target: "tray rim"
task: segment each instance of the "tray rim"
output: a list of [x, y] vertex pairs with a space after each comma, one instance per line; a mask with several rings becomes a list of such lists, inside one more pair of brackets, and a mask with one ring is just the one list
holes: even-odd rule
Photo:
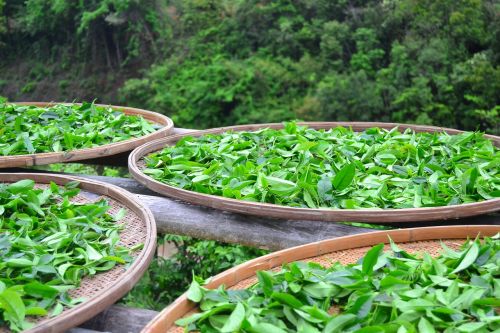
[[[290, 207], [267, 203], [253, 202], [200, 193], [175, 187], [158, 181], [142, 172], [137, 163], [147, 154], [161, 149], [167, 145], [171, 145], [183, 138], [189, 136], [197, 137], [208, 134], [216, 134], [231, 131], [248, 131], [261, 129], [267, 127], [276, 129], [284, 127], [282, 123], [270, 123], [268, 124], [255, 124], [224, 127], [175, 135], [147, 143], [133, 150], [128, 159], [128, 168], [133, 178], [143, 185], [157, 193], [194, 204], [231, 212], [266, 217], [297, 220], [312, 220], [328, 222], [342, 222], [346, 221], [380, 223], [411, 222], [455, 219], [490, 213], [500, 210], [500, 198], [451, 206], [393, 209], [347, 209], [307, 208]], [[372, 127], [391, 128], [398, 127], [403, 129], [410, 128], [418, 132], [429, 132], [444, 131], [450, 134], [459, 134], [463, 131], [441, 127], [393, 123], [369, 122], [298, 122], [299, 125], [305, 125], [317, 129], [341, 126], [350, 127], [357, 131]], [[498, 147], [500, 147], [500, 137], [489, 135], [484, 136], [489, 139]]]
[[[268, 270], [290, 262], [313, 258], [332, 252], [352, 249], [374, 245], [380, 243], [389, 244], [388, 235], [397, 243], [405, 243], [421, 241], [453, 239], [465, 239], [469, 237], [474, 237], [479, 234], [483, 236], [492, 236], [500, 232], [500, 226], [492, 225], [454, 225], [452, 226], [439, 226], [377, 231], [328, 239], [297, 246], [275, 252], [253, 259], [229, 269], [213, 277], [204, 287], [211, 289], [215, 289], [223, 284], [228, 288], [254, 275], [257, 270]], [[187, 291], [158, 314], [142, 329], [141, 333], [160, 333], [167, 332], [174, 324], [177, 319], [181, 318], [196, 307], [196, 304], [187, 299]]]
[[147, 269], [154, 255], [156, 247], [156, 226], [154, 216], [148, 207], [142, 203], [131, 193], [117, 186], [97, 181], [85, 179], [81, 177], [57, 174], [33, 173], [0, 173], [0, 183], [9, 183], [24, 179], [32, 179], [39, 184], [46, 184], [52, 181], [60, 185], [75, 180], [79, 182], [79, 188], [83, 190], [108, 197], [120, 203], [133, 212], [142, 219], [146, 227], [146, 239], [143, 247], [130, 266], [113, 285], [98, 292], [95, 296], [80, 304], [65, 311], [61, 314], [43, 321], [32, 328], [23, 332], [30, 333], [51, 333], [62, 332], [77, 326], [90, 319], [116, 302], [135, 285]]
[[[147, 135], [107, 144], [91, 148], [86, 148], [60, 152], [49, 152], [30, 154], [0, 156], [0, 168], [33, 166], [38, 165], [43, 165], [55, 163], [70, 162], [102, 157], [106, 157], [131, 150], [145, 143], [168, 136], [173, 131], [174, 125], [173, 120], [162, 114], [155, 112], [137, 108], [121, 106], [101, 104], [94, 104], [97, 106], [106, 107], [110, 107], [129, 115], [139, 115], [151, 121], [164, 126], [160, 129]], [[8, 104], [24, 105], [29, 106], [52, 106], [57, 104], [70, 105], [81, 105], [81, 103], [49, 102], [8, 102]]]

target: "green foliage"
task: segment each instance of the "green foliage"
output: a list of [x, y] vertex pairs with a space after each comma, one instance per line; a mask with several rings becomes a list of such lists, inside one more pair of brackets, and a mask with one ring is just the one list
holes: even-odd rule
[[[288, 59], [263, 57], [253, 57], [243, 60], [235, 60], [220, 55], [209, 59], [193, 61], [174, 58], [162, 65], [156, 66], [148, 73], [146, 78], [129, 80], [123, 90], [124, 101], [139, 101], [142, 106], [153, 110], [171, 114], [175, 123], [197, 128], [253, 122], [259, 122], [264, 117], [271, 121], [279, 121], [293, 117], [288, 108], [307, 81]], [[282, 96], [281, 100], [274, 99], [276, 95]]]
[[33, 92], [36, 88], [37, 84], [36, 82], [31, 81], [29, 82], [21, 88], [21, 92], [24, 93], [29, 93]]
[[179, 0], [120, 0], [90, 1], [0, 0], [0, 68], [12, 70], [20, 57], [33, 56], [44, 70], [48, 62], [64, 69], [57, 79], [72, 81], [71, 90], [64, 84], [45, 94], [46, 85], [34, 83], [48, 79], [35, 73], [10, 84], [6, 91], [21, 91], [24, 96], [41, 96], [53, 100], [73, 100], [91, 90], [103, 95], [100, 99], [148, 108], [172, 116], [179, 126], [201, 128], [252, 122], [282, 121], [291, 119], [318, 120], [364, 120], [430, 124], [465, 129], [500, 133], [498, 110], [500, 103], [500, 8], [496, 0], [424, 0], [344, 1], [279, 0], [275, 1]]
[[176, 143], [146, 157], [144, 173], [164, 183], [192, 191], [248, 201], [264, 202], [294, 207], [355, 209], [360, 208], [405, 208], [443, 206], [480, 201], [500, 196], [500, 175], [498, 165], [500, 161], [500, 150], [480, 133], [466, 132], [459, 135], [449, 135], [445, 132], [431, 133], [417, 133], [409, 129], [401, 132], [396, 128], [389, 130], [373, 128], [358, 132], [342, 127], [326, 130], [317, 130], [287, 122], [281, 130], [267, 128], [252, 132], [231, 132], [194, 137], [186, 137]]
[[121, 226], [117, 222], [127, 213], [123, 210], [113, 216], [106, 212], [111, 208], [105, 200], [99, 200], [94, 203], [84, 204], [75, 204], [70, 201], [79, 191], [77, 182], [72, 182], [60, 187], [53, 183], [45, 189], [35, 188], [33, 180], [26, 179], [10, 184], [0, 184], [0, 327], [9, 326], [12, 331], [16, 332], [28, 329], [33, 326], [32, 316], [53, 316], [62, 312], [64, 306], [71, 306], [80, 303], [83, 299], [72, 299], [66, 291], [78, 287], [83, 277], [112, 269], [117, 263], [124, 264], [133, 261], [128, 249], [118, 245]]
[[[131, 61], [138, 61], [140, 56], [146, 55], [155, 57], [159, 47], [169, 39], [169, 29], [163, 16], [166, 9], [163, 4], [156, 0], [140, 1], [136, 0], [72, 1], [56, 0], [52, 1], [38, 0], [28, 0], [26, 1], [11, 1], [7, 3], [0, 2], [0, 39], [3, 31], [11, 41], [9, 47], [4, 51], [20, 51], [26, 47], [25, 43], [31, 43], [31, 51], [38, 57], [53, 57], [58, 46], [66, 53], [70, 53], [79, 60], [88, 59], [96, 65], [105, 64], [109, 67], [118, 67]], [[2, 29], [2, 24], [6, 20], [10, 20], [7, 28]]]
[[467, 241], [458, 252], [443, 246], [443, 253], [434, 259], [426, 253], [419, 257], [406, 252], [391, 241], [392, 253], [383, 253], [384, 243], [372, 247], [358, 263], [346, 265], [337, 262], [326, 268], [316, 263], [295, 262], [284, 265], [279, 272], [257, 271], [258, 282], [246, 289], [228, 290], [223, 286], [215, 290], [206, 289], [200, 286], [199, 279], [194, 279], [187, 295], [188, 299], [199, 304], [200, 312], [178, 320], [175, 324], [185, 327], [185, 332], [271, 332], [275, 333], [308, 332], [312, 333], [327, 332], [335, 333], [344, 332], [420, 332], [424, 333], [445, 332], [497, 332], [500, 327], [500, 318], [495, 314], [500, 302], [499, 298], [500, 286], [498, 276], [500, 242], [497, 237], [481, 240]]
[[203, 278], [208, 278], [234, 266], [267, 253], [267, 251], [236, 245], [223, 244], [214, 241], [198, 240], [188, 237], [166, 235], [160, 242], [169, 241], [175, 244], [178, 252], [168, 259], [156, 257], [139, 283], [120, 301], [129, 306], [161, 310], [172, 302], [187, 289], [192, 280], [192, 273]]
[[253, 121], [264, 122], [297, 118], [320, 120], [359, 120], [413, 122], [446, 126], [472, 130], [481, 129], [495, 133], [499, 131], [495, 108], [499, 105], [499, 71], [498, 44], [499, 8], [492, 0], [386, 1], [362, 1], [355, 4], [343, 1], [282, 1], [262, 2], [255, 0], [228, 4], [224, 1], [191, 1], [175, 4], [176, 13], [181, 13], [173, 32], [183, 37], [172, 45], [164, 59], [144, 73], [144, 78], [129, 80], [121, 90], [123, 100], [172, 115], [180, 126], [202, 128]]
[[7, 18], [4, 13], [5, 4], [5, 0], [0, 0], [0, 51], [4, 46], [5, 48], [5, 43], [3, 40], [4, 37], [7, 31]]

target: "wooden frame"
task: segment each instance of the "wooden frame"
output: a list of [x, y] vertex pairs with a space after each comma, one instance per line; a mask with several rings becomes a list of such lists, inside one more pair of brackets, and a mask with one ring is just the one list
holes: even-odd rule
[[93, 317], [113, 304], [126, 294], [138, 281], [146, 270], [155, 253], [156, 245], [156, 225], [151, 211], [143, 204], [138, 201], [134, 195], [116, 186], [96, 181], [91, 181], [77, 177], [48, 174], [26, 173], [0, 173], [0, 182], [15, 182], [24, 179], [32, 179], [37, 183], [46, 184], [53, 182], [61, 185], [74, 180], [80, 181], [79, 188], [86, 191], [111, 198], [122, 204], [137, 215], [144, 223], [146, 228], [147, 236], [142, 249], [136, 257], [131, 265], [120, 275], [118, 280], [109, 288], [101, 290], [91, 298], [73, 308], [66, 310], [61, 314], [55, 317], [44, 320], [31, 329], [27, 330], [26, 333], [49, 333], [62, 332], [77, 326]]
[[[174, 125], [171, 119], [161, 114], [136, 108], [108, 105], [112, 108], [123, 112], [129, 115], [139, 115], [152, 122], [164, 126], [164, 127], [148, 135], [108, 144], [97, 147], [73, 150], [72, 151], [28, 154], [20, 155], [0, 156], [0, 168], [15, 167], [25, 167], [30, 166], [64, 162], [71, 162], [108, 156], [131, 150], [147, 142], [165, 137], [171, 133]], [[49, 106], [57, 104], [80, 104], [78, 103], [56, 103], [34, 102], [14, 102], [9, 104], [43, 106]], [[109, 106], [105, 105], [97, 104], [97, 106]]]
[[[484, 236], [493, 236], [500, 231], [500, 226], [459, 226], [429, 227], [387, 231], [373, 232], [321, 241], [276, 252], [254, 259], [230, 269], [214, 277], [205, 287], [214, 290], [222, 284], [229, 288], [244, 280], [254, 276], [257, 271], [268, 270], [290, 262], [321, 256], [333, 252], [376, 245], [376, 244], [389, 242], [388, 235], [397, 243], [447, 239], [460, 239], [473, 238], [480, 234]], [[195, 308], [197, 305], [187, 299], [186, 293], [185, 293], [156, 316], [141, 332], [146, 333], [163, 333], [169, 331], [178, 319], [182, 318]]]
[[[258, 124], [226, 127], [172, 136], [151, 142], [135, 149], [129, 156], [129, 171], [136, 180], [150, 189], [158, 193], [195, 204], [237, 213], [284, 219], [298, 219], [334, 222], [345, 221], [380, 223], [425, 221], [454, 219], [489, 213], [500, 210], [500, 198], [493, 199], [475, 203], [471, 203], [452, 206], [378, 210], [368, 209], [319, 209], [290, 207], [273, 204], [244, 201], [199, 193], [182, 189], [162, 183], [143, 173], [138, 163], [142, 158], [150, 153], [157, 151], [168, 145], [173, 145], [179, 140], [187, 136], [197, 137], [208, 134], [216, 134], [231, 131], [248, 131], [261, 129], [267, 127], [277, 129], [282, 128], [283, 124]], [[379, 127], [389, 129], [397, 126], [403, 129], [410, 128], [418, 132], [429, 132], [444, 131], [450, 134], [464, 133], [458, 130], [438, 127], [392, 123], [354, 122], [308, 122], [299, 124], [308, 126], [315, 129], [326, 129], [338, 126], [352, 127], [356, 132], [372, 127]], [[489, 135], [484, 135], [498, 147], [500, 146], [500, 137]]]

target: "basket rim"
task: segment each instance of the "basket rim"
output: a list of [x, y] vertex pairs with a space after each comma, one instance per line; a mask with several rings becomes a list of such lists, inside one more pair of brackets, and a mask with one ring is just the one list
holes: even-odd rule
[[[143, 173], [138, 163], [147, 154], [160, 150], [166, 146], [175, 144], [179, 140], [187, 136], [196, 137], [209, 134], [217, 134], [230, 131], [247, 131], [256, 130], [268, 127], [278, 129], [284, 126], [280, 123], [269, 123], [232, 126], [174, 135], [147, 143], [133, 150], [128, 159], [128, 168], [133, 178], [146, 187], [162, 195], [186, 201], [190, 203], [238, 213], [267, 217], [298, 220], [312, 220], [330, 222], [354, 221], [376, 223], [410, 222], [440, 220], [455, 219], [489, 213], [500, 210], [500, 198], [495, 198], [478, 202], [449, 206], [393, 209], [336, 209], [291, 207], [267, 203], [253, 202], [200, 193], [175, 187], [161, 182]], [[306, 125], [311, 128], [322, 129], [340, 126], [351, 127], [357, 131], [372, 127], [391, 128], [398, 127], [404, 129], [409, 128], [419, 132], [429, 132], [444, 131], [450, 134], [459, 134], [463, 131], [441, 127], [393, 123], [367, 122], [298, 122], [299, 125]], [[492, 141], [496, 146], [500, 147], [500, 137], [489, 135], [484, 136]]]
[[[256, 271], [263, 270], [268, 270], [290, 262], [315, 258], [329, 253], [370, 246], [380, 243], [389, 244], [389, 235], [395, 243], [409, 243], [413, 242], [452, 239], [465, 239], [475, 237], [479, 234], [483, 236], [492, 236], [500, 232], [500, 225], [471, 225], [467, 226], [455, 225], [452, 226], [439, 226], [377, 231], [328, 239], [297, 246], [271, 253], [248, 261], [227, 270], [213, 277], [204, 287], [211, 289], [215, 289], [223, 284], [229, 288], [246, 279], [255, 275]], [[196, 308], [196, 304], [187, 299], [187, 291], [153, 318], [143, 329], [140, 333], [155, 333], [166, 332], [175, 325], [176, 320], [183, 317], [190, 311]]]
[[[29, 166], [40, 165], [63, 162], [70, 162], [102, 157], [106, 157], [131, 150], [145, 143], [168, 136], [173, 131], [174, 125], [173, 120], [162, 114], [147, 110], [131, 107], [101, 104], [95, 104], [96, 106], [107, 107], [120, 111], [130, 115], [138, 115], [142, 116], [146, 119], [162, 126], [163, 127], [150, 134], [117, 142], [106, 144], [91, 148], [87, 148], [58, 152], [49, 152], [29, 154], [0, 156], [0, 168]], [[9, 104], [32, 106], [51, 106], [59, 104], [66, 105], [80, 105], [83, 103], [49, 102], [9, 102]]]
[[80, 189], [113, 199], [123, 205], [139, 217], [146, 227], [146, 239], [142, 248], [131, 264], [119, 277], [116, 282], [107, 288], [101, 290], [92, 297], [72, 308], [67, 309], [60, 315], [44, 320], [31, 329], [24, 332], [29, 333], [52, 333], [65, 331], [78, 325], [88, 320], [116, 302], [134, 286], [146, 270], [155, 253], [156, 239], [156, 226], [153, 214], [147, 206], [139, 201], [136, 197], [129, 192], [117, 186], [80, 177], [56, 174], [26, 173], [0, 173], [0, 183], [9, 183], [24, 179], [32, 179], [38, 184], [47, 184], [52, 181], [60, 185], [72, 181], [78, 181]]

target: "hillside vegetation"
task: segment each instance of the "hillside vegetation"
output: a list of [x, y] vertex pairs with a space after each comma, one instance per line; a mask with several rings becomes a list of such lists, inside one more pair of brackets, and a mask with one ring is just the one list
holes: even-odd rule
[[328, 120], [389, 121], [439, 125], [471, 130], [480, 129], [492, 133], [499, 133], [500, 89], [500, 3], [495, 0], [278, 0], [274, 1], [196, 0], [118, 0], [90, 1], [0, 0], [0, 94], [12, 99], [67, 100], [95, 98], [104, 103], [116, 103], [138, 106], [171, 115], [179, 126], [199, 128], [245, 123], [279, 121], [293, 119]]

